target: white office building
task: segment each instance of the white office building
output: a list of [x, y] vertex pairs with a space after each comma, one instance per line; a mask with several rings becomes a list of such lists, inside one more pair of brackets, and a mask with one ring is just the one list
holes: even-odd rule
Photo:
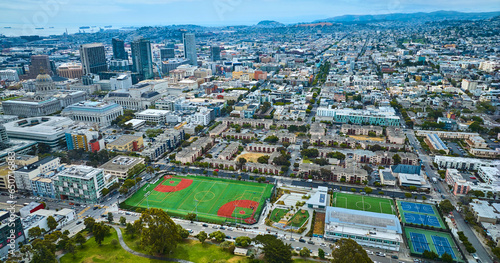
[[123, 115], [123, 107], [115, 103], [84, 101], [69, 106], [62, 111], [61, 115], [70, 118], [75, 121], [80, 122], [91, 124], [96, 124], [102, 127], [106, 127], [110, 126], [112, 121], [116, 119], [118, 116]]
[[33, 141], [46, 144], [52, 147], [59, 147], [59, 141], [65, 137], [65, 133], [70, 131], [74, 125], [74, 121], [66, 117], [59, 117], [47, 116], [45, 117], [34, 117], [15, 121], [4, 124], [8, 137], [12, 139], [19, 139]]

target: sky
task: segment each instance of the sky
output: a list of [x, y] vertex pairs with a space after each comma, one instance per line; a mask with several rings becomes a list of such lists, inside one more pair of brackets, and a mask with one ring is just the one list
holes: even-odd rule
[[448, 10], [468, 12], [487, 12], [500, 10], [500, 0], [494, 0], [399, 0], [260, 0], [18, 0], [14, 1], [0, 0], [0, 25], [11, 24], [34, 27], [44, 27], [65, 25], [70, 26], [102, 26], [106, 25], [123, 26], [148, 26], [182, 24], [192, 24], [208, 26], [231, 25], [253, 25], [262, 20], [273, 20], [287, 24], [302, 22], [308, 22], [319, 19], [348, 14], [362, 15], [367, 14], [374, 14], [428, 12], [442, 10]]

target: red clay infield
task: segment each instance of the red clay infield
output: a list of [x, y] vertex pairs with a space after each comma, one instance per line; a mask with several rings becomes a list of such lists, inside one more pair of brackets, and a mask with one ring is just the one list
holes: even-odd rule
[[[158, 185], [154, 188], [155, 191], [162, 192], [173, 192], [180, 191], [188, 187], [192, 184], [193, 180], [189, 179], [181, 179], [181, 181], [176, 185], [175, 186], [163, 185], [164, 184], [162, 183], [171, 178], [164, 177], [166, 178]], [[175, 183], [174, 181], [170, 181], [169, 183]]]
[[248, 200], [236, 200], [227, 203], [220, 207], [217, 213], [218, 216], [229, 218], [235, 218], [232, 215], [236, 207], [247, 208], [249, 208], [253, 210], [252, 216], [243, 220], [249, 224], [252, 224], [256, 222], [256, 221], [253, 216], [255, 213], [259, 204], [259, 203], [254, 201]]

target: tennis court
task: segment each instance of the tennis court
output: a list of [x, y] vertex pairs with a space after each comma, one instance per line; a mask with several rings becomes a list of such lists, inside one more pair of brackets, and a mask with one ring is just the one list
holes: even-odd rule
[[435, 214], [435, 212], [432, 206], [427, 204], [416, 203], [400, 201], [401, 207], [403, 211], [413, 212], [420, 213], [431, 214]]
[[411, 252], [417, 254], [423, 254], [424, 251], [432, 251], [436, 253], [441, 257], [445, 252], [451, 255], [453, 259], [459, 262], [464, 262], [459, 251], [457, 246], [449, 233], [427, 230], [420, 229], [418, 228], [404, 227], [405, 236], [410, 247]]
[[409, 213], [404, 212], [403, 215], [407, 223], [415, 224], [420, 225], [425, 225], [432, 226], [437, 228], [441, 228], [441, 224], [436, 216], [427, 215], [423, 214]]
[[401, 216], [401, 221], [406, 224], [424, 225], [431, 226], [436, 228], [447, 229], [442, 219], [434, 205], [418, 203], [409, 202], [401, 201], [397, 201], [398, 210]]
[[371, 197], [362, 195], [334, 192], [332, 195], [332, 206], [337, 207], [356, 210], [366, 211], [380, 213], [396, 215], [396, 213], [394, 205], [393, 200], [384, 198]]
[[251, 224], [255, 223], [258, 219], [265, 203], [272, 193], [273, 185], [269, 184], [257, 183], [207, 177], [183, 176], [165, 176], [156, 182], [145, 185], [127, 200], [121, 204], [124, 209], [149, 208], [153, 207], [162, 209], [172, 216], [184, 217], [187, 213], [193, 213], [197, 214], [197, 220], [216, 223], [237, 222]]

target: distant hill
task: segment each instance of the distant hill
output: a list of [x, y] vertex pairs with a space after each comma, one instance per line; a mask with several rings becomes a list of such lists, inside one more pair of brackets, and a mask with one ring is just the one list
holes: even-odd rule
[[285, 25], [276, 21], [268, 20], [262, 20], [264, 21], [260, 21], [257, 25], [257, 26], [266, 27], [281, 27], [285, 26]]
[[423, 12], [413, 13], [398, 13], [375, 15], [346, 15], [333, 17], [314, 21], [313, 23], [324, 22], [365, 22], [388, 21], [398, 21], [407, 22], [416, 21], [425, 22], [429, 21], [452, 20], [476, 20], [487, 19], [495, 17], [500, 15], [500, 11], [492, 12], [487, 12], [469, 13], [453, 11], [436, 11], [427, 13]]

